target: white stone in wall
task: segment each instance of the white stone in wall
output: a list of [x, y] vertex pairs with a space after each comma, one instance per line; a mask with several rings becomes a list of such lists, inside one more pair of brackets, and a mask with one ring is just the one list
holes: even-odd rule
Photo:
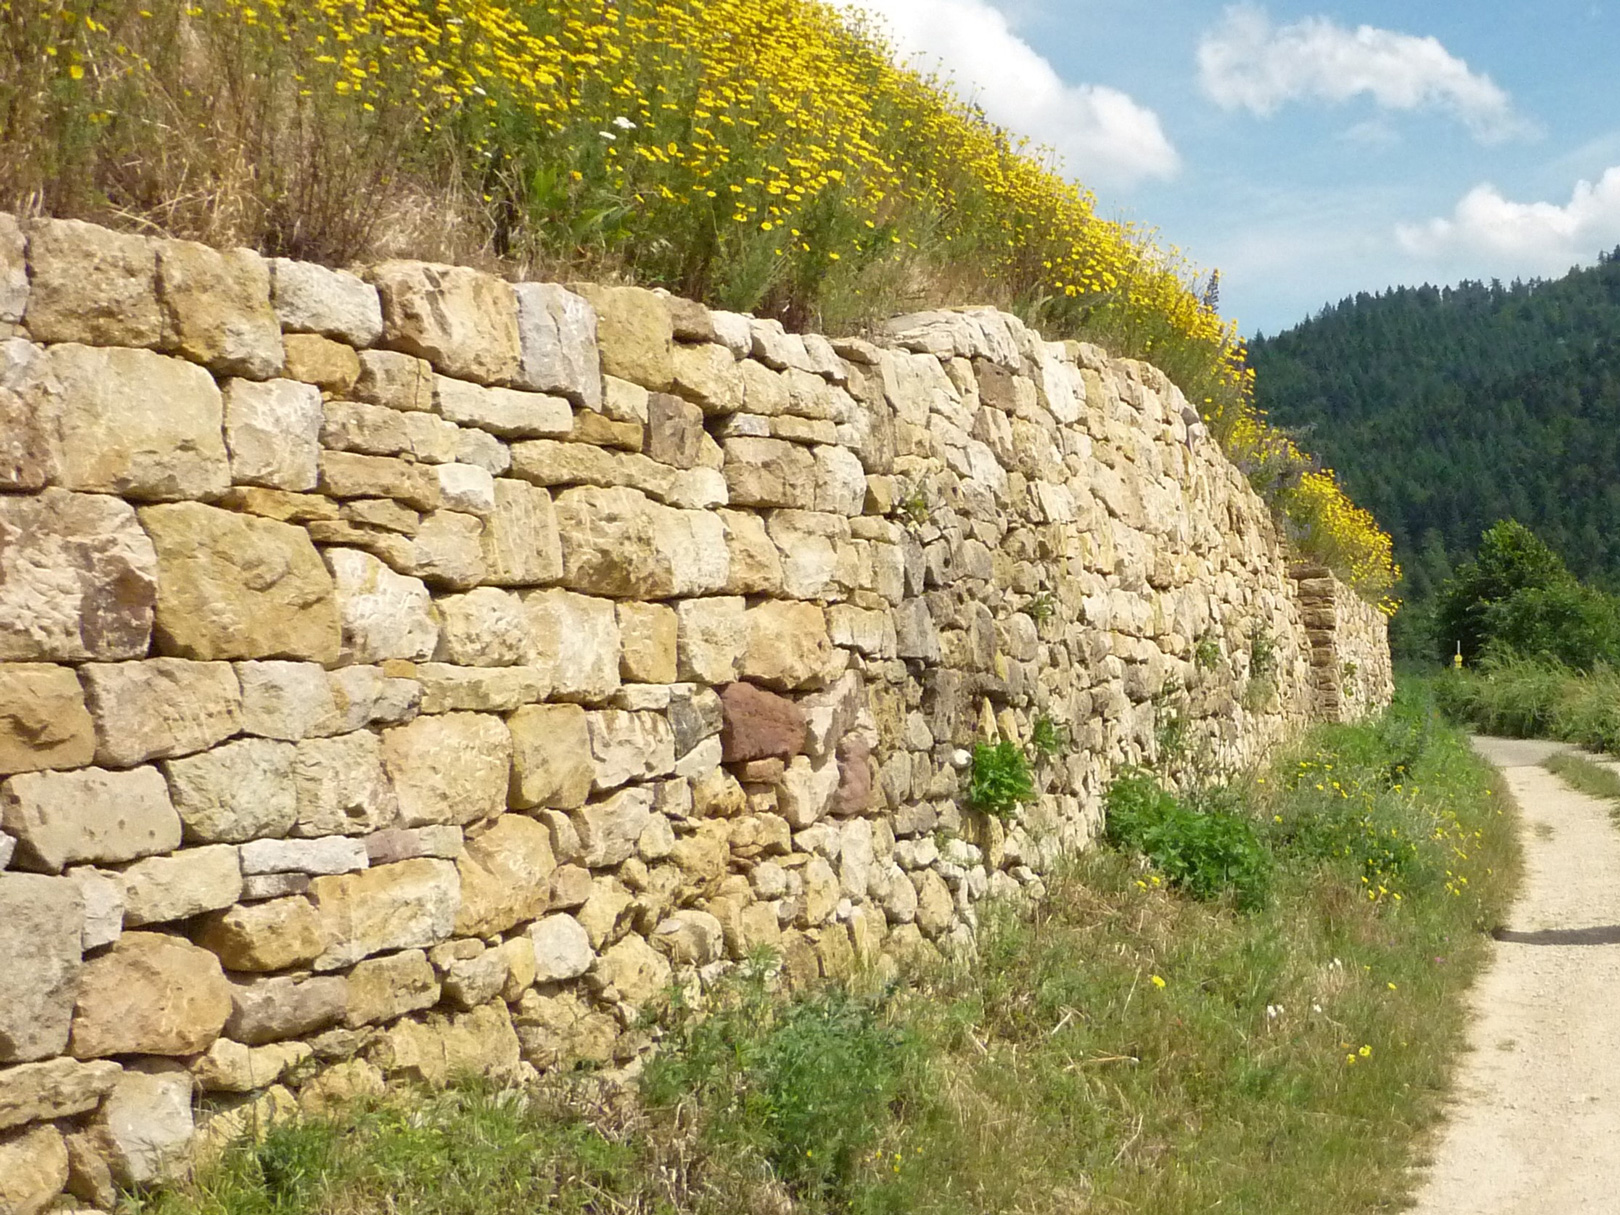
[[454, 437], [455, 443], [451, 459], [483, 468], [493, 476], [500, 477], [511, 468], [511, 453], [509, 447], [488, 433], [474, 428], [464, 428], [456, 427]]
[[144, 1070], [126, 1070], [119, 1076], [109, 1096], [86, 1125], [86, 1137], [110, 1167], [113, 1181], [129, 1188], [182, 1177], [189, 1162], [194, 1127], [191, 1102], [192, 1078], [183, 1065], [153, 1065]]
[[225, 432], [233, 482], [296, 491], [314, 490], [318, 480], [318, 459], [324, 415], [317, 387], [279, 378], [262, 382], [234, 378], [226, 383], [224, 393]]
[[237, 662], [235, 668], [241, 694], [241, 732], [271, 739], [294, 741], [316, 734], [330, 732], [335, 728], [337, 711], [325, 669], [318, 663], [269, 660]]
[[549, 672], [555, 698], [600, 703], [610, 697], [620, 684], [620, 642], [613, 604], [610, 600], [592, 598], [560, 589], [531, 592], [523, 597], [534, 647], [529, 662]]
[[579, 836], [582, 852], [582, 863], [591, 868], [609, 867], [622, 863], [635, 853], [637, 842], [650, 819], [654, 797], [653, 791], [643, 786], [619, 791], [602, 801], [589, 804], [572, 812], [571, 817]]
[[809, 827], [826, 814], [839, 785], [840, 777], [838, 762], [829, 756], [816, 761], [804, 756], [794, 756], [777, 787], [777, 810], [792, 828], [801, 829]]
[[329, 690], [337, 712], [336, 724], [323, 733], [348, 733], [365, 727], [400, 724], [416, 717], [422, 698], [422, 685], [415, 679], [385, 675], [378, 665], [344, 667], [328, 673]]
[[384, 731], [382, 742], [382, 760], [398, 802], [401, 826], [413, 827], [437, 824], [463, 825], [500, 814], [505, 807], [512, 756], [511, 736], [500, 718], [487, 714], [454, 712], [419, 717], [409, 724]]
[[25, 255], [26, 242], [15, 216], [0, 212], [0, 323], [14, 324], [21, 321], [27, 304], [29, 287]]
[[354, 549], [330, 548], [323, 555], [334, 580], [343, 636], [343, 654], [346, 662], [367, 663], [393, 658], [424, 660], [432, 657], [438, 638], [438, 625], [431, 597], [420, 580], [396, 574], [374, 556]]
[[512, 288], [517, 300], [521, 361], [517, 387], [569, 396], [588, 409], [602, 409], [602, 375], [597, 340], [597, 320], [594, 308], [584, 298], [554, 283], [517, 283]]
[[495, 510], [494, 478], [485, 469], [472, 465], [456, 463], [438, 464], [436, 469], [443, 502], [447, 509], [478, 515], [488, 515]]
[[533, 646], [528, 620], [522, 602], [515, 593], [491, 587], [481, 587], [462, 595], [445, 596], [435, 603], [441, 618], [440, 638], [435, 656], [440, 663], [482, 667], [519, 665], [525, 661]]
[[791, 599], [841, 599], [845, 590], [857, 582], [854, 551], [851, 545], [848, 520], [840, 516], [816, 512], [781, 510], [769, 514], [767, 525], [769, 536], [779, 550], [783, 577], [782, 592]]
[[859, 516], [864, 508], [867, 484], [865, 471], [858, 457], [845, 447], [825, 445], [815, 448], [816, 477], [815, 488], [815, 509], [845, 516]]
[[382, 744], [378, 736], [366, 729], [335, 737], [306, 739], [296, 745], [293, 775], [298, 815], [291, 833], [305, 838], [365, 834], [392, 825], [399, 805], [382, 765]]
[[162, 775], [148, 765], [122, 772], [92, 768], [66, 772], [43, 772], [15, 775], [0, 785], [0, 825], [19, 841], [14, 866], [54, 873], [75, 862], [116, 863], [172, 850], [179, 847], [181, 828]]
[[659, 713], [607, 710], [586, 715], [592, 756], [595, 763], [593, 790], [600, 792], [616, 788], [631, 781], [645, 780], [672, 773], [675, 760], [673, 733], [665, 717]]
[[124, 924], [124, 881], [120, 872], [81, 866], [66, 870], [63, 876], [77, 886], [84, 905], [83, 948], [85, 952], [110, 944], [120, 937]]
[[367, 841], [339, 835], [309, 839], [261, 839], [242, 844], [238, 850], [241, 869], [246, 876], [293, 872], [311, 875], [341, 874], [368, 868], [370, 863]]
[[8, 962], [0, 971], [0, 1063], [27, 1062], [60, 1054], [66, 1050], [81, 961], [81, 932], [86, 910], [77, 885], [69, 879], [30, 874], [0, 873], [0, 953]]
[[557, 396], [505, 388], [490, 388], [440, 375], [434, 378], [435, 410], [444, 418], [461, 426], [481, 429], [503, 438], [524, 439], [567, 436], [573, 428], [573, 411], [568, 401]]
[[748, 640], [746, 601], [740, 596], [680, 600], [676, 605], [678, 624], [677, 671], [679, 679], [718, 685], [732, 681], [740, 674]]
[[578, 977], [588, 971], [596, 958], [586, 931], [574, 917], [566, 914], [554, 914], [537, 921], [528, 931], [535, 958], [535, 977], [538, 982], [557, 982]]
[[361, 349], [376, 344], [382, 335], [382, 317], [376, 289], [346, 271], [329, 269], [315, 264], [278, 258], [271, 263], [273, 305], [283, 329], [290, 332], [317, 333]]
[[121, 875], [124, 886], [124, 922], [131, 926], [165, 923], [234, 905], [242, 892], [242, 875], [236, 848], [221, 844], [181, 850], [167, 856], [151, 857], [129, 866]]
[[563, 573], [563, 558], [551, 497], [545, 489], [512, 479], [499, 478], [493, 484], [493, 511], [486, 520], [482, 541], [487, 581], [500, 586], [538, 585], [558, 581]]

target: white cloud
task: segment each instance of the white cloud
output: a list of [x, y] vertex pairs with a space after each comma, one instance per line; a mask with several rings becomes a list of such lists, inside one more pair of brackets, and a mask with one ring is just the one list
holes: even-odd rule
[[1599, 251], [1620, 244], [1620, 166], [1608, 168], [1597, 182], [1578, 181], [1566, 205], [1544, 202], [1521, 203], [1508, 200], [1492, 184], [1477, 185], [1458, 202], [1451, 217], [1438, 217], [1421, 224], [1400, 225], [1396, 231], [1400, 246], [1413, 255], [1453, 264], [1488, 263], [1490, 273], [1498, 277], [1510, 274], [1550, 276], [1564, 273], [1574, 264], [1591, 262]]
[[1065, 83], [1049, 61], [1015, 33], [1005, 14], [986, 0], [860, 0], [858, 7], [878, 18], [903, 59], [929, 69], [937, 60], [993, 122], [1052, 147], [1064, 159], [1067, 170], [1087, 185], [1128, 186], [1147, 178], [1169, 179], [1181, 163], [1156, 114], [1119, 90], [1099, 85]]
[[1251, 3], [1228, 7], [1223, 23], [1202, 38], [1198, 52], [1201, 86], [1210, 99], [1226, 110], [1245, 109], [1259, 116], [1271, 116], [1286, 102], [1309, 99], [1340, 103], [1367, 94], [1383, 109], [1407, 111], [1433, 107], [1451, 112], [1468, 126], [1477, 139], [1489, 142], [1525, 133], [1531, 128], [1515, 114], [1509, 96], [1486, 75], [1474, 72], [1433, 37], [1419, 37], [1364, 25], [1351, 30], [1323, 17], [1312, 17], [1281, 26], [1274, 25], [1264, 9]]

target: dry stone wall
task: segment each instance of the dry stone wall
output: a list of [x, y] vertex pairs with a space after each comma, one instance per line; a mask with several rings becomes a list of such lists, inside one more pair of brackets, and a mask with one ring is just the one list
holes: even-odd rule
[[[1039, 894], [1043, 869], [1097, 833], [1102, 789], [1121, 765], [1151, 761], [1183, 773], [1245, 764], [1309, 720], [1372, 708], [1389, 694], [1383, 622], [1319, 571], [1293, 577], [1267, 512], [1160, 372], [1083, 345], [1047, 343], [1005, 314], [976, 309], [901, 317], [880, 342], [830, 340], [636, 288], [507, 282], [464, 268], [393, 261], [352, 273], [62, 222], [0, 222], [0, 1210], [35, 1212], [65, 1187], [91, 1204], [184, 1167], [193, 1146], [294, 1106], [318, 1110], [402, 1076], [435, 1083], [465, 1069], [513, 1080], [577, 1060], [624, 1064], [649, 1046], [638, 1012], [677, 983], [696, 993], [753, 949], [772, 947], [790, 984], [970, 950], [978, 901]], [[1072, 744], [1037, 768], [1042, 796], [1008, 825], [963, 807], [964, 763], [977, 739], [1025, 740], [1045, 715]]]

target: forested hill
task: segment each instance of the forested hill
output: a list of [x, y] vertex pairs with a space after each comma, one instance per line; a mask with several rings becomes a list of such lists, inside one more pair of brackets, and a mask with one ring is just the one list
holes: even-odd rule
[[1258, 337], [1249, 346], [1259, 403], [1277, 424], [1305, 435], [1307, 446], [1337, 470], [1353, 499], [1370, 509], [1394, 537], [1397, 558], [1407, 570], [1406, 598], [1424, 600], [1455, 562], [1472, 554], [1484, 529], [1501, 518], [1518, 518], [1562, 554], [1577, 575], [1620, 587], [1620, 252], [1619, 248], [1596, 265], [1557, 280], [1396, 289], [1376, 296], [1360, 294], [1271, 339]]

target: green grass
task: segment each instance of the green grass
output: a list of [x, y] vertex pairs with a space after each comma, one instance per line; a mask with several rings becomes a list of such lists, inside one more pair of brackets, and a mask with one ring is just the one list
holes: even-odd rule
[[1573, 742], [1600, 751], [1620, 753], [1620, 672], [1601, 664], [1588, 672], [1578, 672], [1553, 662], [1511, 659], [1460, 672], [1448, 671], [1434, 681], [1437, 700], [1448, 716], [1487, 732], [1514, 737], [1541, 737]]
[[1561, 752], [1550, 756], [1542, 762], [1541, 766], [1551, 772], [1573, 788], [1590, 796], [1611, 802], [1611, 815], [1620, 820], [1620, 775], [1614, 769], [1575, 753]]
[[1050, 876], [1048, 897], [1033, 914], [986, 910], [977, 964], [888, 987], [864, 985], [778, 1001], [759, 967], [746, 967], [705, 1017], [676, 1009], [636, 1100], [597, 1101], [589, 1077], [518, 1097], [475, 1088], [428, 1097], [408, 1093], [334, 1123], [302, 1123], [238, 1148], [196, 1182], [149, 1199], [144, 1209], [169, 1215], [272, 1215], [537, 1211], [835, 1213], [1231, 1212], [1278, 1215], [1399, 1210], [1426, 1130], [1436, 1122], [1464, 1027], [1463, 996], [1518, 874], [1513, 812], [1491, 771], [1410, 687], [1393, 713], [1371, 724], [1321, 729], [1263, 773], [1179, 804], [1181, 812], [1240, 815], [1270, 865], [1267, 898], [1242, 910], [1237, 889], [1196, 900], [1172, 885], [1174, 874], [1133, 849], [1098, 848]]

